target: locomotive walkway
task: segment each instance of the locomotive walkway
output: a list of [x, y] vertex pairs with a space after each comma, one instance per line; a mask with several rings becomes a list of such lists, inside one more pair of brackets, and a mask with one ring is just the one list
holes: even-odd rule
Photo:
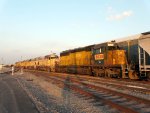
[[30, 99], [26, 93], [21, 87], [15, 78], [8, 74], [0, 74], [0, 113], [39, 113], [35, 106]]

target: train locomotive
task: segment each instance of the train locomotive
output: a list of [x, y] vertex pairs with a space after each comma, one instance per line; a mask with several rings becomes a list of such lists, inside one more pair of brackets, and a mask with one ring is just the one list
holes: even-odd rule
[[92, 62], [91, 60], [92, 64], [92, 74], [95, 76], [112, 77], [123, 78], [124, 78], [124, 76], [122, 77], [122, 72], [123, 70], [124, 72], [123, 67], [126, 67], [127, 63], [125, 52], [125, 50], [121, 49], [117, 46], [117, 43], [112, 41], [113, 42], [102, 43], [104, 44], [99, 44], [95, 45], [92, 49]]
[[22, 67], [28, 69], [57, 72], [66, 73], [80, 74], [96, 76], [105, 77], [125, 78], [134, 79], [147, 79], [150, 75], [150, 46], [149, 48], [150, 40], [150, 32], [146, 32], [138, 35], [129, 37], [119, 40], [113, 41], [97, 44], [87, 46], [73, 49], [64, 51], [60, 53], [60, 57], [59, 57], [55, 54], [46, 56], [42, 58], [37, 58], [24, 61], [16, 63], [16, 67]]
[[60, 61], [58, 69], [58, 72], [75, 73], [74, 74], [78, 73], [81, 74], [86, 74], [90, 75], [91, 73], [91, 63], [92, 55], [91, 48], [95, 45], [91, 45], [89, 46], [78, 48], [71, 50], [64, 51], [60, 53]]
[[17, 68], [21, 68], [33, 70], [38, 70], [42, 71], [55, 72], [57, 63], [59, 62], [59, 58], [58, 55], [54, 54], [49, 54], [51, 55], [47, 55], [43, 57], [39, 57], [32, 59], [27, 60], [19, 62], [16, 62], [15, 67]]

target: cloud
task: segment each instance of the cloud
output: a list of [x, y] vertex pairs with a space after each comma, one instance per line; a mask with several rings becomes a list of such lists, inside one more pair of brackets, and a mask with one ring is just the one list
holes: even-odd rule
[[133, 11], [129, 10], [127, 11], [125, 11], [119, 14], [110, 14], [107, 18], [107, 20], [120, 20], [124, 19], [133, 15]]

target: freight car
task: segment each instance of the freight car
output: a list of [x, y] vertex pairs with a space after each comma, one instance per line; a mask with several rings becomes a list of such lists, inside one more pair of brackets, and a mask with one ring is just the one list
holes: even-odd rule
[[126, 54], [128, 65], [128, 70], [130, 70], [130, 74], [131, 74], [135, 77], [141, 78], [142, 79], [146, 78], [150, 78], [150, 32], [144, 32], [146, 33], [142, 33], [137, 35], [132, 36], [117, 40], [116, 41], [119, 47], [125, 50], [126, 50], [127, 54]]

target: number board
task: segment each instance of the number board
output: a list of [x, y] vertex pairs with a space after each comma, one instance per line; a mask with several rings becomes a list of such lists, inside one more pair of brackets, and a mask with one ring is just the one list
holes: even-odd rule
[[95, 60], [103, 60], [104, 58], [104, 54], [96, 54], [95, 56]]

